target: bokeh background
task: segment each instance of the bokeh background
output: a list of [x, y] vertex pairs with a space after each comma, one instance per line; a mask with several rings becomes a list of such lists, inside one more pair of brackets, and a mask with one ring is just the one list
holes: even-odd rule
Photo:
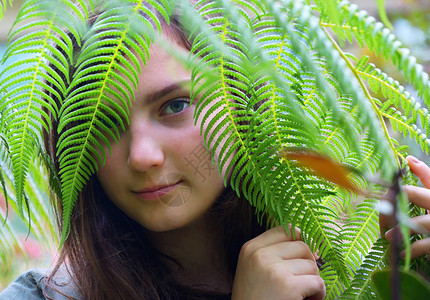
[[[417, 58], [418, 62], [424, 65], [426, 71], [430, 74], [430, 0], [386, 0], [386, 8], [389, 19], [393, 25], [396, 36], [408, 47]], [[48, 237], [43, 240], [37, 239], [33, 234], [29, 234], [27, 226], [13, 211], [9, 209], [8, 221], [19, 238], [19, 246], [8, 252], [9, 258], [0, 260], [0, 291], [21, 273], [30, 268], [37, 267], [50, 267], [55, 262], [57, 246], [53, 238]], [[7, 34], [15, 19], [22, 2], [21, 0], [13, 0], [13, 7], [7, 9], [4, 20], [0, 22], [0, 57], [3, 56], [7, 42]], [[391, 65], [385, 63], [383, 59], [378, 57], [371, 57], [371, 60], [392, 77], [402, 82], [402, 75], [395, 70]], [[375, 0], [350, 0], [362, 9], [366, 10], [371, 15], [378, 19], [378, 12]], [[403, 142], [411, 146], [410, 152], [430, 164], [430, 157], [419, 150], [406, 138]], [[345, 45], [349, 51], [358, 56], [371, 54], [365, 49], [361, 49], [355, 45]], [[4, 199], [0, 193], [0, 212], [3, 216], [6, 211]], [[42, 199], [42, 205], [48, 206], [47, 199]], [[411, 88], [410, 93], [415, 94]], [[0, 65], [0, 70], [5, 67]]]

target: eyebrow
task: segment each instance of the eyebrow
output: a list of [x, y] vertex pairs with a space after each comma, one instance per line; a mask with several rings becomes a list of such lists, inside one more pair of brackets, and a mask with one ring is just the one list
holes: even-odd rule
[[190, 86], [191, 81], [189, 80], [173, 83], [162, 88], [162, 89], [151, 92], [146, 96], [146, 100], [145, 102], [149, 104], [154, 102], [165, 97], [171, 93], [178, 90], [184, 91], [188, 90], [187, 89], [183, 87]]

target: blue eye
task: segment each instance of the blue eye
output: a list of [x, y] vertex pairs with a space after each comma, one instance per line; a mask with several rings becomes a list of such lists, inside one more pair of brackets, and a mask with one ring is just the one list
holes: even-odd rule
[[183, 111], [188, 107], [190, 103], [189, 99], [184, 98], [181, 98], [170, 101], [168, 104], [167, 102], [167, 104], [162, 111], [162, 115], [166, 115], [179, 113]]

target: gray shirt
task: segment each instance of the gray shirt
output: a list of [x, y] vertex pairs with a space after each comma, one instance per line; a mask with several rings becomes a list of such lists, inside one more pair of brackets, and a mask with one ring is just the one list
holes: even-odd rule
[[[46, 285], [46, 278], [50, 275], [50, 270], [44, 269], [32, 269], [22, 274], [5, 289], [0, 294], [0, 300], [11, 300], [15, 299], [24, 300], [44, 300], [46, 299], [43, 292], [53, 299], [58, 300], [75, 299], [79, 300], [80, 298], [76, 287], [67, 271], [62, 267], [57, 273], [52, 281], [53, 285], [48, 287]], [[64, 294], [70, 297], [64, 297]]]

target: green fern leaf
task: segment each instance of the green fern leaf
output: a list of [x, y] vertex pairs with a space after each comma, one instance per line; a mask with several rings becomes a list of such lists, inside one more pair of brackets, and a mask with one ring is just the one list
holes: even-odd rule
[[[338, 232], [331, 227], [335, 224], [326, 217], [332, 213], [319, 205], [319, 200], [327, 195], [327, 184], [288, 162], [275, 159], [276, 155], [272, 150], [278, 150], [287, 145], [314, 146], [314, 140], [307, 130], [319, 130], [312, 126], [301, 128], [296, 127], [304, 115], [300, 102], [288, 87], [288, 83], [298, 81], [294, 74], [298, 72], [287, 67], [290, 59], [295, 57], [281, 51], [288, 48], [289, 44], [282, 36], [265, 38], [261, 35], [265, 48], [249, 44], [247, 37], [250, 29], [246, 27], [247, 21], [241, 22], [240, 13], [223, 2], [218, 6], [212, 2], [204, 7], [213, 11], [229, 10], [228, 17], [220, 20], [215, 14], [217, 26], [213, 29], [221, 39], [224, 46], [231, 47], [230, 51], [216, 52], [213, 43], [215, 39], [210, 40], [197, 34], [192, 50], [202, 56], [202, 61], [213, 74], [217, 74], [218, 80], [205, 77], [205, 73], [193, 73], [197, 82], [205, 82], [204, 86], [194, 86], [202, 96], [196, 108], [196, 116], [203, 120], [202, 127], [205, 131], [205, 143], [219, 150], [219, 156], [216, 163], [222, 171], [226, 167], [228, 173], [232, 171], [231, 184], [237, 192], [242, 191], [260, 212], [268, 213], [285, 225], [289, 223], [301, 227], [304, 233], [304, 239], [314, 249], [321, 244], [321, 254], [344, 280], [347, 280], [346, 267], [336, 247]], [[262, 79], [247, 59], [257, 56], [261, 59], [263, 68], [273, 75], [273, 83], [266, 77]], [[252, 96], [248, 97], [242, 91], [245, 86], [251, 86], [253, 91]], [[244, 80], [250, 73], [255, 74], [255, 83]], [[218, 101], [215, 107], [211, 106], [202, 117], [204, 109], [213, 104], [214, 98]], [[260, 82], [269, 82], [268, 85], [258, 88]], [[259, 107], [256, 103], [271, 97]], [[216, 117], [212, 114], [215, 110], [220, 110]], [[254, 49], [251, 55], [245, 49]], [[287, 88], [288, 93], [284, 93], [283, 85]], [[240, 124], [246, 120], [249, 126]], [[281, 96], [290, 97], [290, 102]], [[205, 16], [211, 21], [209, 12]], [[234, 94], [242, 95], [235, 99]], [[275, 55], [276, 51], [284, 56]], [[287, 63], [280, 63], [283, 58]], [[257, 49], [268, 49], [263, 52]], [[281, 87], [276, 86], [279, 81]]]
[[[127, 127], [141, 66], [149, 57], [149, 46], [161, 31], [162, 18], [168, 23], [174, 8], [188, 32], [192, 46], [190, 58], [172, 53], [192, 69], [191, 93], [196, 105], [194, 120], [201, 123], [200, 129], [212, 160], [221, 173], [232, 174], [224, 177], [238, 194], [243, 194], [256, 208], [260, 221], [270, 218], [268, 223], [301, 227], [302, 240], [326, 262], [319, 272], [327, 286], [327, 298], [373, 298], [369, 274], [385, 265], [387, 250], [384, 240], [373, 243], [378, 235], [375, 199], [365, 199], [345, 222], [342, 217], [345, 212], [350, 213], [358, 197], [320, 178], [293, 160], [288, 160], [280, 155], [285, 148], [306, 148], [329, 156], [342, 165], [357, 171], [347, 177], [360, 190], [382, 193], [366, 179], [376, 175], [392, 179], [397, 160], [403, 159], [408, 150], [390, 136], [384, 121], [389, 120], [394, 130], [415, 140], [423, 151], [429, 151], [430, 117], [428, 110], [429, 89], [428, 76], [388, 29], [347, 1], [306, 1], [278, 0], [251, 1], [245, 0], [197, 0], [195, 6], [190, 1], [86, 0], [27, 0], [24, 4], [9, 36], [9, 45], [3, 60], [18, 58], [15, 62], [5, 67], [0, 75], [1, 115], [0, 137], [2, 141], [0, 184], [7, 195], [7, 203], [32, 225], [32, 233], [41, 234], [43, 220], [49, 219], [44, 203], [34, 199], [46, 199], [51, 193], [40, 187], [47, 179], [48, 174], [38, 172], [31, 162], [41, 160], [48, 169], [50, 185], [62, 200], [63, 220], [61, 245], [69, 234], [71, 216], [79, 193], [106, 159], [106, 152]], [[415, 100], [398, 82], [367, 62], [366, 56], [359, 60], [343, 51], [334, 38], [355, 40], [392, 60], [425, 99], [424, 105]], [[44, 133], [51, 130], [52, 117], [58, 124], [57, 156], [60, 170], [56, 173], [51, 159], [47, 157], [40, 140]], [[4, 236], [0, 227], [0, 256], [4, 259], [14, 241], [12, 229], [5, 227]], [[384, 101], [372, 97], [371, 92], [383, 94]], [[4, 13], [6, 1], [0, 0], [0, 15]], [[420, 214], [419, 209], [411, 207], [412, 215]], [[409, 173], [405, 182], [411, 180]]]
[[349, 288], [341, 295], [340, 299], [377, 299], [376, 295], [375, 295], [371, 286], [371, 275], [375, 270], [379, 270], [387, 265], [388, 243], [385, 239], [379, 239], [373, 246], [371, 252], [367, 256], [364, 262], [361, 267], [357, 272], [354, 279], [351, 284]]
[[336, 35], [341, 39], [345, 38], [344, 37], [344, 32], [337, 28], [341, 27], [342, 23], [342, 19], [340, 13], [338, 9], [338, 0], [331, 0], [327, 1], [321, 0], [316, 0], [314, 5], [316, 5], [314, 9], [317, 9], [321, 14], [321, 18], [324, 18], [326, 16], [330, 16], [330, 20], [332, 21], [335, 26], [333, 26], [333, 30], [334, 30]]
[[14, 231], [13, 227], [9, 222], [7, 217], [1, 209], [0, 211], [0, 260], [2, 267], [3, 265], [2, 269], [7, 269], [11, 264], [11, 257], [15, 256], [17, 252], [24, 254], [24, 249], [20, 241], [19, 241], [17, 233]]
[[[29, 165], [33, 158], [33, 149], [38, 148], [42, 134], [42, 128], [48, 132], [51, 125], [47, 112], [56, 117], [58, 113], [58, 108], [54, 99], [46, 94], [45, 90], [53, 92], [50, 83], [59, 90], [53, 94], [59, 97], [65, 85], [63, 78], [68, 78], [68, 58], [62, 53], [71, 53], [71, 42], [63, 33], [65, 24], [72, 32], [75, 25], [79, 23], [76, 19], [70, 18], [74, 15], [67, 10], [72, 4], [66, 1], [56, 2], [54, 7], [51, 1], [29, 1], [25, 2], [20, 10], [18, 18], [14, 26], [16, 29], [10, 35], [10, 43], [4, 58], [5, 60], [14, 56], [25, 54], [27, 58], [21, 59], [13, 63], [2, 71], [0, 85], [2, 96], [1, 106], [2, 116], [2, 129], [8, 141], [13, 168], [15, 188], [19, 210], [23, 215], [24, 184], [27, 176]], [[59, 45], [60, 50], [53, 45], [58, 39], [57, 35], [63, 37], [67, 42]], [[40, 30], [31, 31], [13, 41], [14, 36], [36, 28]], [[56, 73], [49, 65], [49, 63], [57, 67], [60, 71], [52, 77], [48, 76]], [[37, 20], [27, 24], [33, 18]], [[62, 18], [67, 17], [67, 22]], [[25, 66], [25, 72], [21, 72]], [[38, 19], [43, 16], [44, 20]]]
[[[359, 7], [344, 0], [337, 5], [339, 11], [342, 16], [342, 20], [341, 24], [345, 23], [349, 25], [342, 28], [345, 30], [353, 30], [356, 38], [361, 44], [366, 43], [369, 49], [377, 54], [381, 54], [390, 59], [397, 68], [402, 71], [407, 80], [413, 84], [419, 95], [429, 107], [430, 91], [429, 75], [424, 72], [423, 66], [417, 63], [415, 57], [413, 57], [408, 49], [404, 47], [400, 41], [395, 37], [393, 33], [381, 23], [376, 21], [376, 19], [368, 15], [365, 11], [359, 10]], [[330, 15], [325, 15], [322, 22], [328, 22], [324, 26], [336, 27], [335, 20], [331, 20]]]
[[427, 135], [419, 128], [414, 124], [413, 125], [413, 120], [409, 119], [402, 115], [402, 113], [393, 107], [390, 107], [385, 110], [381, 110], [381, 114], [390, 121], [393, 128], [396, 131], [403, 133], [404, 137], [405, 137], [409, 134], [411, 138], [414, 138], [423, 151], [425, 151], [428, 155], [430, 147], [430, 137]]
[[[360, 121], [363, 127], [369, 127], [369, 133], [376, 142], [375, 145], [376, 149], [387, 156], [384, 168], [384, 177], [391, 178], [394, 171], [393, 164], [395, 157], [392, 151], [392, 147], [385, 142], [386, 138], [382, 136], [381, 126], [385, 126], [381, 122], [377, 122], [374, 114], [375, 112], [368, 102], [362, 101], [363, 97], [360, 91], [363, 91], [358, 82], [351, 80], [354, 76], [345, 75], [346, 61], [340, 56], [344, 54], [333, 39], [319, 27], [319, 23], [314, 19], [308, 7], [292, 1], [282, 1], [285, 7], [290, 8], [289, 13], [297, 17], [297, 21], [306, 28], [311, 41], [315, 42], [313, 46], [319, 55], [324, 57], [331, 69], [329, 70], [338, 81], [339, 86], [345, 94], [350, 94], [354, 104], [358, 105], [361, 116]], [[325, 96], [327, 106], [331, 108], [339, 120], [345, 120], [344, 116], [337, 105], [336, 97]], [[354, 136], [354, 131], [347, 121], [341, 123], [345, 126], [349, 136]], [[287, 30], [289, 21], [279, 19], [278, 24]], [[325, 92], [331, 90], [330, 85], [319, 88]], [[311, 69], [310, 71], [320, 75], [322, 73], [317, 70]], [[273, 9], [272, 13], [275, 17], [280, 14]], [[317, 77], [317, 84], [323, 80]], [[267, 1], [269, 4], [273, 1]], [[312, 57], [308, 55], [305, 57]], [[334, 49], [331, 45], [335, 46]]]
[[[154, 33], [153, 25], [161, 32], [161, 27], [158, 15], [168, 16], [172, 9], [172, 3], [164, 0], [163, 5], [150, 1], [153, 7], [148, 7], [140, 1], [135, 1], [122, 5], [116, 1], [106, 1], [101, 13], [93, 25], [87, 36], [85, 43], [76, 60], [77, 68], [60, 112], [60, 120], [58, 129], [60, 133], [58, 152], [59, 159], [64, 221], [62, 236], [62, 244], [68, 235], [70, 216], [79, 192], [90, 177], [97, 171], [98, 163], [104, 164], [105, 156], [103, 145], [110, 147], [111, 141], [117, 142], [120, 129], [125, 130], [125, 125], [128, 121], [129, 108], [134, 96], [133, 88], [137, 88], [140, 69], [139, 59], [146, 63], [148, 48], [153, 39]], [[142, 12], [151, 18], [151, 24], [142, 16]], [[129, 50], [134, 50], [136, 54]]]
[[[52, 247], [55, 239], [54, 219], [52, 216], [48, 207], [49, 201], [50, 188], [46, 184], [46, 171], [40, 166], [40, 162], [35, 154], [36, 160], [29, 167], [29, 172], [25, 186], [26, 215], [19, 216], [21, 220], [28, 228], [30, 233], [44, 246]], [[1, 226], [0, 231], [0, 255], [3, 259], [6, 266], [11, 260], [15, 256], [14, 252], [18, 249], [24, 256], [26, 255], [22, 248], [19, 236], [14, 230], [7, 218], [7, 211], [18, 212], [17, 200], [13, 188], [13, 175], [10, 168], [10, 162], [6, 161], [9, 157], [5, 156], [0, 159], [1, 176], [6, 194], [8, 195], [7, 208], [6, 214], [0, 209], [1, 216], [0, 217]]]
[[[372, 64], [366, 64], [367, 58], [362, 58], [357, 66], [358, 73], [364, 78], [368, 80], [370, 86], [375, 93], [381, 91], [383, 95], [386, 99], [379, 109], [381, 114], [391, 122], [393, 128], [400, 133], [408, 134], [416, 140], [418, 145], [420, 145], [422, 150], [429, 154], [430, 138], [430, 114], [426, 108], [422, 107], [420, 103], [406, 91], [406, 89], [393, 79], [378, 69]], [[421, 122], [422, 130], [416, 125], [418, 120]], [[402, 107], [404, 114], [394, 107]]]
[[9, 3], [9, 6], [12, 6], [12, 2], [14, 2], [12, 0], [6, 1], [8, 0], [0, 0], [0, 19], [1, 21], [4, 17], [4, 15], [6, 11], [8, 3]]
[[[362, 258], [367, 256], [371, 247], [371, 241], [376, 240], [379, 234], [378, 214], [377, 205], [377, 200], [373, 199], [367, 199], [360, 204], [359, 204], [353, 215], [342, 228], [341, 238], [343, 242], [342, 247], [343, 256], [348, 264], [351, 278], [353, 277], [357, 270], [362, 264]], [[343, 289], [339, 289], [340, 285], [336, 279], [333, 284], [327, 287], [327, 299], [336, 299], [339, 294], [349, 286], [343, 286]]]
[[[368, 177], [375, 176], [381, 168], [382, 162], [382, 156], [375, 151], [374, 142], [366, 136], [366, 132], [362, 132], [364, 137], [359, 141], [361, 155], [359, 155], [353, 151], [348, 153], [346, 157], [338, 161], [343, 165], [350, 167], [350, 168], [358, 171]], [[321, 204], [329, 207], [338, 214], [344, 213], [347, 209], [356, 199], [357, 195], [341, 190], [338, 186], [334, 190], [335, 195], [326, 197]], [[369, 182], [362, 176], [356, 173], [350, 173], [348, 177], [351, 182], [360, 190], [369, 190]]]

